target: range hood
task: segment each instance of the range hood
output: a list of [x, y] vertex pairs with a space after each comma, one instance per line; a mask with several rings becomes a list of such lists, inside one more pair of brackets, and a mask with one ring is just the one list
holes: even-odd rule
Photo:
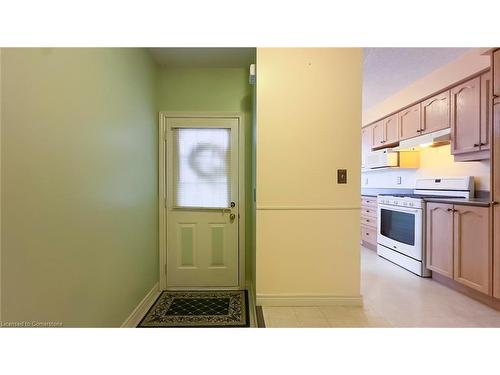
[[365, 169], [376, 169], [398, 167], [399, 165], [399, 157], [398, 152], [393, 151], [390, 149], [381, 149], [383, 150], [373, 151], [367, 154], [364, 158], [362, 167]]
[[424, 147], [436, 146], [449, 143], [451, 138], [450, 136], [451, 130], [450, 128], [441, 130], [406, 140], [400, 141], [399, 145], [391, 150], [398, 151], [416, 151]]

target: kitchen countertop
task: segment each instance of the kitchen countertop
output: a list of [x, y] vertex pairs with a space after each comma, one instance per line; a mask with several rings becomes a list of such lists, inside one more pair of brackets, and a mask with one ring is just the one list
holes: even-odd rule
[[[485, 191], [478, 190], [476, 193], [477, 197], [468, 199], [462, 198], [424, 198], [424, 202], [433, 202], [440, 203], [457, 204], [477, 206], [487, 207], [491, 205], [491, 201], [489, 196], [489, 192]], [[364, 196], [376, 197], [380, 194], [398, 194], [413, 193], [413, 189], [384, 189], [366, 188], [362, 188], [361, 195]]]
[[489, 198], [472, 198], [468, 199], [462, 198], [424, 198], [425, 203], [426, 202], [434, 202], [439, 203], [458, 204], [465, 205], [480, 206], [487, 207], [491, 205], [491, 202]]
[[413, 193], [414, 189], [410, 188], [362, 188], [361, 191], [361, 195], [364, 196], [377, 197], [377, 195], [382, 194], [398, 194]]

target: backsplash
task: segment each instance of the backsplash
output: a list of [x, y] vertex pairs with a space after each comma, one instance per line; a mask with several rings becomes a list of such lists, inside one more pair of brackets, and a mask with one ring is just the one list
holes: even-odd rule
[[450, 145], [423, 149], [420, 153], [420, 169], [388, 169], [376, 171], [364, 172], [361, 175], [361, 188], [414, 188], [416, 179], [420, 178], [433, 177], [474, 176], [475, 182], [475, 189], [489, 191], [490, 187], [490, 160], [471, 162], [454, 162], [450, 149]]

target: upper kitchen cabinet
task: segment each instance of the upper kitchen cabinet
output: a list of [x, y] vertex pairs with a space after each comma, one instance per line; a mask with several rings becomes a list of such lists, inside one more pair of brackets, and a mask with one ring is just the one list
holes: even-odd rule
[[490, 132], [492, 121], [491, 88], [491, 73], [488, 72], [480, 76], [472, 79], [451, 89], [451, 151], [457, 161], [466, 161], [481, 160], [490, 158]]
[[364, 161], [366, 154], [370, 152], [372, 148], [372, 135], [373, 127], [371, 126], [367, 126], [362, 128], [361, 133], [362, 163], [362, 167], [364, 167]]
[[477, 77], [451, 89], [451, 133], [452, 145], [451, 150], [454, 155], [478, 151], [480, 148], [480, 129], [481, 125], [480, 108], [480, 92], [481, 78]]
[[399, 140], [399, 130], [398, 117], [396, 113], [379, 121], [373, 125], [372, 136], [372, 148], [379, 148], [386, 147], [393, 144], [397, 143]]
[[495, 104], [500, 103], [500, 49], [497, 49], [493, 54], [492, 65], [493, 63], [493, 96], [494, 102]]
[[400, 130], [400, 139], [403, 140], [411, 138], [420, 135], [421, 119], [421, 108], [420, 103], [415, 105], [404, 110], [399, 112], [398, 115]]
[[450, 118], [449, 120], [450, 107], [449, 103], [450, 93], [449, 91], [445, 91], [426, 100], [421, 103], [421, 116], [422, 114], [421, 128], [418, 134], [425, 134], [444, 129], [450, 127]]
[[398, 118], [397, 113], [393, 115], [388, 117], [382, 120], [384, 126], [385, 136], [384, 140], [384, 144], [393, 144], [398, 142], [399, 140], [399, 133]]
[[492, 75], [491, 71], [481, 75], [481, 114], [480, 137], [480, 145], [481, 150], [486, 150], [490, 149], [490, 144], [492, 125], [493, 121], [492, 100]]
[[374, 124], [372, 128], [372, 148], [375, 148], [384, 146], [385, 134], [384, 129], [384, 125], [383, 120]]

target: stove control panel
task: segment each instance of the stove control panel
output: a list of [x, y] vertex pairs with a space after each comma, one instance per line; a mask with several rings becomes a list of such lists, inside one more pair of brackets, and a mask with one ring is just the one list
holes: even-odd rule
[[378, 196], [378, 203], [381, 204], [395, 206], [399, 206], [405, 208], [405, 207], [410, 208], [422, 208], [425, 202], [421, 199], [406, 197], [383, 196]]

